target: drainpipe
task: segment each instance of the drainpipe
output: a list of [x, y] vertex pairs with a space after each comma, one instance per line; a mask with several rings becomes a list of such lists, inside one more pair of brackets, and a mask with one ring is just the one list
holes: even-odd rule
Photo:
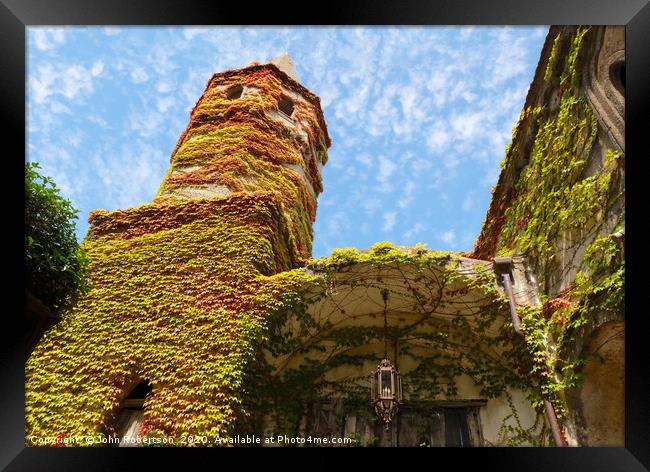
[[546, 415], [549, 422], [555, 443], [557, 447], [565, 447], [566, 445], [562, 436], [560, 428], [555, 411], [553, 405], [549, 399], [545, 398], [543, 400], [546, 412]]
[[[513, 282], [511, 278], [512, 266], [513, 262], [511, 257], [495, 257], [493, 263], [495, 273], [501, 275], [504, 289], [509, 300], [510, 311], [514, 329], [517, 334], [523, 337], [525, 336], [521, 328], [521, 322], [516, 310], [515, 300], [512, 289]], [[553, 405], [549, 399], [545, 398], [543, 400], [547, 419], [551, 429], [555, 443], [557, 447], [565, 447], [566, 445], [562, 436], [558, 420]]]
[[510, 312], [514, 329], [517, 334], [523, 337], [524, 335], [520, 327], [520, 319], [516, 311], [516, 307], [512, 287], [511, 277], [512, 263], [512, 257], [495, 257], [493, 263], [495, 272], [501, 275], [504, 289], [509, 300]]

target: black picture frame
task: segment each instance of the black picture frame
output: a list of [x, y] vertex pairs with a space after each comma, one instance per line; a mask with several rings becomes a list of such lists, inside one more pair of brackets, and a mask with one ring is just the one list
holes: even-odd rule
[[[83, 0], [0, 0], [0, 44], [2, 67], [0, 75], [4, 141], [16, 143], [17, 150], [5, 154], [5, 182], [22, 182], [23, 162], [17, 157], [25, 150], [25, 102], [25, 67], [26, 27], [41, 25], [205, 25], [247, 24], [302, 25], [330, 24], [341, 25], [468, 25], [605, 24], [626, 26], [626, 166], [626, 223], [627, 291], [626, 342], [626, 448], [486, 448], [471, 450], [411, 450], [398, 453], [405, 466], [443, 467], [446, 463], [462, 468], [469, 460], [486, 469], [540, 471], [640, 471], [650, 467], [650, 363], [644, 326], [647, 309], [643, 303], [644, 287], [650, 280], [644, 272], [644, 211], [643, 166], [647, 165], [642, 140], [649, 134], [648, 117], [650, 70], [650, 6], [648, 0], [506, 0], [360, 1], [344, 4], [322, 2], [314, 5], [279, 3], [251, 6], [192, 0], [125, 0], [88, 3]], [[124, 453], [114, 448], [24, 448], [24, 342], [18, 334], [2, 345], [0, 409], [0, 466], [9, 470], [118, 470], [132, 468], [138, 459], [160, 460], [171, 453]], [[7, 225], [6, 238], [18, 248], [22, 243], [20, 232], [12, 230], [25, 224], [19, 198], [14, 194], [5, 199], [6, 218], [16, 218]], [[18, 300], [23, 292], [15, 268], [22, 267], [21, 251], [5, 251], [7, 256], [16, 253], [16, 266], [5, 265], [5, 275], [9, 275], [5, 293]], [[22, 196], [21, 184], [4, 186]], [[372, 456], [384, 459], [390, 451], [372, 451]], [[16, 310], [4, 309], [7, 320], [15, 316]], [[408, 456], [415, 453], [428, 455], [415, 458]], [[330, 456], [331, 465], [339, 456]], [[218, 448], [221, 454], [233, 452]]]

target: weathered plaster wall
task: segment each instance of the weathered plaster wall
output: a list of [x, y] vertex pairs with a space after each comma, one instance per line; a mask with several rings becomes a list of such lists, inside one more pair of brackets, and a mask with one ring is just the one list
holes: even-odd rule
[[576, 431], [577, 443], [584, 446], [621, 447], [625, 442], [625, 424], [624, 420], [625, 404], [625, 376], [624, 321], [611, 321], [603, 324], [593, 333], [584, 352], [588, 359], [583, 370], [585, 378], [583, 385], [571, 394], [571, 398], [574, 403]]

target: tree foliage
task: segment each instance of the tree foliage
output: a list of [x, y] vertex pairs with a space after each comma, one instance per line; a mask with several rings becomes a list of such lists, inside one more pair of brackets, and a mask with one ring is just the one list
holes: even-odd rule
[[87, 259], [75, 237], [75, 222], [78, 211], [72, 205], [70, 201], [62, 197], [59, 190], [52, 179], [39, 173], [40, 167], [38, 163], [27, 163], [25, 169], [25, 287], [54, 312], [58, 312], [74, 303], [79, 295], [86, 291]]

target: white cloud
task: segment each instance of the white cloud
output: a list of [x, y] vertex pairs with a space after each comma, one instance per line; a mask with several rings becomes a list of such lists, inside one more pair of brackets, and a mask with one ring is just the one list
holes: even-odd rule
[[462, 207], [464, 211], [468, 212], [472, 210], [475, 206], [475, 201], [473, 192], [469, 192], [465, 197], [462, 203]]
[[167, 164], [160, 149], [151, 148], [146, 141], [138, 140], [130, 145], [114, 148], [110, 146], [102, 146], [101, 151], [91, 157], [92, 166], [101, 183], [99, 187], [108, 200], [113, 202], [109, 209], [126, 208], [138, 205], [151, 199], [164, 174]]
[[47, 51], [52, 50], [65, 43], [65, 31], [61, 28], [29, 28], [35, 47], [42, 51]]
[[38, 71], [35, 75], [30, 75], [28, 85], [28, 95], [30, 95], [37, 104], [43, 103], [53, 92], [51, 88], [55, 81], [54, 68], [52, 64], [40, 65]]
[[[426, 88], [431, 92], [436, 93], [440, 92], [444, 92], [448, 83], [448, 76], [444, 70], [438, 70], [433, 71], [429, 77], [429, 80], [425, 84]], [[444, 102], [444, 96], [442, 93], [440, 97], [437, 101], [439, 106]]]
[[383, 92], [379, 99], [375, 101], [370, 113], [364, 117], [367, 121], [367, 132], [374, 136], [378, 136], [390, 134], [390, 130], [393, 128], [394, 124], [399, 122], [400, 118], [397, 106], [397, 102], [394, 98], [397, 91], [397, 86], [393, 84], [389, 84], [383, 88]]
[[97, 76], [101, 75], [104, 69], [104, 63], [100, 60], [101, 61], [96, 61], [93, 65], [91, 69], [91, 75], [96, 77]]
[[476, 234], [469, 232], [465, 232], [462, 238], [462, 243], [465, 247], [470, 248], [477, 237], [477, 234]]
[[347, 225], [348, 218], [346, 212], [338, 211], [333, 214], [327, 221], [327, 234], [335, 238], [342, 233]]
[[533, 35], [538, 38], [545, 37], [548, 32], [548, 27], [539, 27], [535, 29], [534, 30]]
[[446, 169], [451, 170], [457, 167], [461, 162], [461, 156], [457, 153], [448, 153], [444, 155], [444, 165]]
[[498, 54], [493, 63], [491, 68], [492, 74], [485, 82], [485, 87], [492, 88], [497, 86], [521, 73], [526, 69], [528, 58], [527, 50], [524, 45], [524, 38], [519, 38], [514, 41], [506, 28], [499, 33], [499, 41], [497, 45]]
[[60, 71], [61, 83], [61, 87], [57, 92], [70, 99], [82, 94], [89, 94], [93, 92], [93, 86], [92, 77], [97, 76], [101, 71], [103, 67], [101, 64], [94, 64], [90, 70], [80, 65], [74, 65], [66, 70], [64, 71]]
[[158, 111], [162, 113], [164, 113], [170, 108], [176, 104], [176, 99], [172, 96], [166, 96], [164, 97], [158, 97], [156, 100], [156, 106]]
[[109, 128], [108, 122], [102, 116], [97, 114], [92, 114], [94, 115], [89, 115], [87, 116], [87, 120], [98, 125], [102, 128], [107, 129]]
[[123, 31], [119, 28], [115, 27], [106, 27], [102, 29], [103, 33], [107, 36], [115, 36], [121, 33]]
[[429, 148], [432, 152], [440, 152], [445, 150], [448, 146], [451, 140], [451, 137], [447, 129], [447, 126], [442, 122], [438, 120], [431, 128], [428, 134], [426, 141]]
[[449, 245], [453, 245], [455, 243], [456, 239], [455, 233], [454, 230], [447, 230], [439, 235], [439, 239]]
[[469, 26], [471, 27], [466, 27], [460, 28], [460, 38], [464, 40], [468, 39], [475, 32], [476, 28], [475, 26]]
[[131, 70], [130, 75], [131, 80], [135, 83], [141, 83], [146, 82], [149, 78], [149, 77], [146, 71], [141, 67], [135, 67], [135, 68]]
[[197, 37], [201, 35], [204, 35], [210, 32], [210, 29], [206, 28], [196, 27], [188, 27], [183, 29], [183, 35], [184, 39], [188, 40], [192, 40]]
[[156, 90], [161, 93], [167, 93], [173, 91], [175, 87], [175, 85], [172, 80], [167, 79], [163, 79], [165, 80], [160, 80], [156, 86]]
[[159, 77], [165, 77], [180, 67], [175, 60], [177, 52], [174, 48], [170, 47], [166, 42], [155, 43], [149, 56], [145, 58], [145, 61], [151, 65]]
[[399, 99], [405, 119], [408, 120], [411, 118], [420, 117], [421, 101], [418, 101], [419, 97], [417, 84], [418, 82], [411, 81], [408, 86], [404, 87], [399, 90]]
[[421, 233], [425, 228], [424, 224], [420, 222], [417, 222], [403, 234], [403, 236], [406, 240], [410, 240], [413, 237]]
[[70, 172], [70, 168], [75, 166], [73, 156], [67, 149], [65, 144], [48, 140], [44, 140], [37, 146], [32, 145], [28, 146], [28, 159], [39, 163], [43, 169], [43, 174], [51, 177], [56, 184], [61, 190], [64, 197], [70, 199], [80, 194], [83, 190], [81, 185], [76, 185], [76, 176]]
[[360, 154], [356, 156], [356, 160], [363, 164], [364, 166], [368, 167], [370, 166], [372, 162], [372, 158], [367, 154]]
[[50, 102], [50, 108], [53, 113], [63, 113], [70, 114], [71, 112], [70, 108], [58, 101], [54, 100]]
[[94, 92], [94, 80], [102, 74], [104, 67], [103, 61], [96, 61], [92, 66], [88, 67], [81, 64], [47, 63], [39, 65], [35, 74], [29, 77], [28, 88], [28, 92], [37, 104], [45, 102], [51, 95], [61, 95], [70, 100], [80, 97], [88, 96]]
[[414, 174], [418, 174], [430, 170], [433, 165], [431, 161], [423, 158], [417, 158], [412, 161], [411, 165], [411, 169]]
[[362, 197], [361, 194], [359, 197], [361, 201], [361, 205], [365, 210], [368, 215], [372, 215], [381, 207], [382, 203], [380, 199], [372, 197], [366, 196]]
[[485, 187], [489, 188], [495, 185], [497, 182], [500, 172], [499, 165], [494, 165], [496, 166], [491, 166], [486, 169], [481, 182]]
[[362, 83], [359, 88], [352, 88], [352, 93], [343, 99], [339, 100], [336, 108], [338, 113], [342, 115], [346, 115], [350, 116], [359, 113], [363, 108], [364, 110], [370, 91], [370, 84], [366, 83]]
[[379, 156], [379, 166], [377, 175], [376, 179], [381, 185], [381, 190], [384, 192], [388, 192], [393, 187], [390, 183], [390, 179], [393, 174], [397, 168], [396, 164], [392, 161], [383, 156]]
[[384, 222], [382, 228], [383, 231], [386, 232], [390, 231], [395, 226], [396, 220], [396, 212], [387, 212], [383, 214], [383, 220]]
[[415, 189], [416, 185], [414, 181], [408, 180], [404, 186], [402, 192], [398, 201], [398, 206], [403, 209], [409, 207], [413, 201], [414, 197], [413, 193]]
[[64, 136], [64, 139], [67, 145], [69, 145], [75, 148], [79, 148], [83, 140], [83, 133], [78, 129], [71, 131]]
[[129, 117], [130, 129], [139, 133], [140, 136], [145, 137], [151, 137], [159, 132], [162, 122], [162, 116], [158, 113], [150, 113], [146, 114], [132, 115]]
[[469, 140], [476, 139], [484, 134], [485, 128], [486, 116], [483, 111], [472, 111], [461, 114], [452, 117], [450, 122], [455, 138], [463, 140]]

